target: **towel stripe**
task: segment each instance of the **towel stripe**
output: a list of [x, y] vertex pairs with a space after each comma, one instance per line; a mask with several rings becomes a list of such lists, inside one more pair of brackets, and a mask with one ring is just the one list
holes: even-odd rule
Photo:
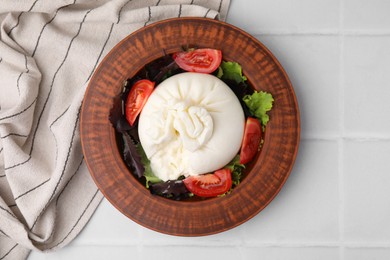
[[223, 1], [224, 0], [221, 0], [219, 5], [218, 12], [219, 14], [220, 12], [222, 7]]
[[6, 166], [4, 170], [6, 171], [17, 167], [26, 163], [31, 159], [31, 155], [29, 155], [27, 159], [24, 161], [19, 163], [12, 166], [7, 167]]
[[0, 121], [3, 120], [17, 116], [28, 110], [37, 100], [37, 97], [36, 97], [31, 104], [26, 107], [26, 108], [19, 112], [18, 113], [3, 117], [4, 118], [0, 118]]
[[0, 229], [0, 234], [1, 232], [4, 236], [9, 237], [5, 232]]
[[8, 135], [0, 137], [0, 139], [4, 139], [10, 136], [24, 137], [24, 138], [28, 137], [28, 135], [24, 135], [15, 133], [9, 133]]
[[156, 4], [157, 7], [160, 3], [161, 1], [162, 0], [158, 0]]
[[59, 199], [64, 191], [67, 187], [73, 178], [79, 171], [79, 168], [80, 170], [82, 164], [84, 161], [84, 156], [82, 156], [81, 160], [76, 170], [69, 179], [62, 190], [59, 193], [56, 200], [56, 206], [58, 203]]
[[26, 71], [22, 71], [19, 76], [17, 80], [17, 86], [19, 97], [20, 95], [20, 91], [19, 82], [21, 77], [24, 73], [28, 74], [29, 72], [28, 66], [27, 63], [27, 57], [28, 56], [24, 55], [25, 61], [25, 65]]
[[35, 187], [16, 197], [15, 200], [15, 201], [20, 198], [33, 191], [40, 187], [49, 181], [51, 178], [48, 179]]
[[69, 105], [65, 110], [65, 111], [60, 114], [50, 125], [49, 128], [51, 129], [52, 126], [66, 113], [70, 107]]
[[72, 134], [71, 141], [69, 145], [68, 151], [66, 159], [64, 163], [64, 166], [60, 176], [60, 178], [55, 187], [50, 198], [50, 200], [52, 199], [62, 179], [66, 169], [68, 165], [68, 162], [72, 148], [74, 143], [74, 139], [75, 137], [81, 111], [81, 105], [78, 110], [78, 111], [75, 123]]
[[59, 11], [74, 4], [75, 4], [76, 0], [73, 0], [75, 1], [71, 4], [63, 6], [57, 9], [53, 17], [47, 22], [45, 24], [42, 28], [39, 35], [33, 51], [31, 56], [34, 57], [35, 53], [40, 42], [41, 37], [46, 27], [47, 26], [55, 19]]
[[86, 82], [88, 82], [91, 77], [92, 77], [93, 73], [95, 70], [98, 64], [103, 53], [108, 41], [109, 41], [110, 38], [113, 30], [114, 24], [113, 22], [110, 28], [110, 30], [106, 39], [100, 52], [93, 68], [90, 73], [90, 74], [87, 79]]
[[152, 7], [148, 6], [148, 20], [145, 22], [144, 27], [151, 21], [151, 14], [152, 16], [151, 12], [151, 8]]
[[66, 169], [68, 165], [67, 163], [69, 159], [72, 148], [74, 143], [74, 139], [76, 132], [77, 127], [79, 122], [79, 118], [81, 110], [81, 104], [78, 110], [77, 116], [72, 134], [71, 141], [69, 145], [68, 151], [66, 159], [64, 163], [63, 169], [61, 173], [60, 177], [48, 201], [39, 214], [36, 218], [30, 230], [32, 230], [36, 224], [39, 218], [48, 206], [54, 196], [56, 191], [57, 191], [58, 187], [61, 182]]
[[0, 209], [1, 209], [6, 212], [13, 217], [16, 218], [16, 216], [11, 212], [7, 209], [1, 206], [0, 205]]
[[1, 257], [0, 256], [0, 260], [5, 259], [5, 257], [11, 253], [14, 249], [15, 248], [19, 245], [17, 244], [15, 244], [6, 254]]
[[63, 113], [56, 118], [50, 125], [49, 127], [50, 131], [53, 135], [55, 141], [56, 151], [55, 161], [55, 165], [57, 164], [58, 152], [58, 144], [57, 139], [53, 131], [52, 130], [52, 126], [67, 112], [69, 108], [69, 106], [68, 106]]
[[211, 8], [209, 8], [205, 14], [204, 17], [205, 19], [211, 10]]
[[[59, 193], [56, 199], [56, 207], [58, 204], [58, 202], [61, 197], [61, 196], [68, 186], [69, 184], [77, 173], [78, 173], [80, 168], [81, 168], [81, 166], [84, 161], [84, 156], [82, 156], [81, 160], [76, 170], [72, 175], [65, 185], [64, 187]], [[52, 231], [49, 237], [51, 237], [53, 234], [55, 230], [53, 228]]]
[[179, 12], [178, 17], [180, 18], [181, 17], [182, 9], [182, 4], [180, 4], [179, 7]]
[[126, 2], [120, 9], [118, 13], [117, 25], [118, 24], [119, 24], [121, 16], [122, 11], [125, 6], [133, 0], [130, 0]]
[[[19, 16], [18, 14], [17, 22], [10, 30], [8, 33], [9, 36], [15, 28], [19, 25], [21, 16], [23, 16], [21, 15], [27, 12], [21, 12], [20, 12]], [[29, 11], [28, 9], [27, 13], [31, 11], [34, 7], [35, 5], [38, 1], [39, 0], [35, 0], [35, 1], [29, 9]]]
[[20, 19], [20, 18], [24, 12], [20, 12], [17, 18], [17, 23], [12, 27], [8, 33], [9, 36], [15, 28], [19, 25]]
[[87, 210], [95, 198], [99, 191], [99, 189], [97, 189], [95, 193], [87, 205], [78, 219], [74, 225], [64, 238], [59, 242], [49, 249], [52, 249], [58, 246], [65, 241], [72, 232], [76, 226], [77, 226], [81, 219], [84, 215]]

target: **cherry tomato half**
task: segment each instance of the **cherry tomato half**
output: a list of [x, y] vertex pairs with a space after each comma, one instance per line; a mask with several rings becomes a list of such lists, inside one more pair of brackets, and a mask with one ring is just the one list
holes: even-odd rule
[[155, 83], [146, 79], [143, 79], [136, 82], [131, 89], [126, 101], [125, 106], [125, 112], [126, 118], [130, 125], [133, 126], [134, 122], [146, 103], [147, 100], [151, 94], [154, 88]]
[[245, 164], [251, 161], [257, 153], [261, 139], [262, 133], [262, 129], [259, 120], [255, 118], [249, 117], [248, 118], [245, 125], [244, 134], [243, 140], [240, 153], [240, 162], [241, 164]]
[[213, 173], [195, 176], [190, 176], [183, 180], [184, 183], [187, 189], [194, 194], [201, 197], [214, 197], [225, 193], [230, 190], [232, 184], [231, 173], [231, 169], [224, 169], [218, 170]]
[[179, 67], [186, 71], [192, 72], [207, 73], [211, 73], [217, 69], [221, 63], [222, 59], [222, 53], [220, 50], [212, 49], [204, 48], [206, 49], [197, 49], [189, 51], [174, 53], [173, 58]]

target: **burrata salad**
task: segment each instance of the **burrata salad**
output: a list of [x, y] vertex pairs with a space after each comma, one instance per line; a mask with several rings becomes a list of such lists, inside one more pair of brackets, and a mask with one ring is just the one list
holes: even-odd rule
[[262, 137], [269, 119], [268, 113], [271, 109], [274, 101], [271, 94], [263, 91], [254, 91], [243, 74], [241, 65], [233, 61], [224, 61], [221, 50], [192, 48], [165, 56], [148, 64], [132, 78], [124, 82], [123, 92], [115, 98], [110, 114], [110, 121], [116, 130], [119, 141], [118, 145], [124, 161], [132, 173], [154, 194], [173, 199], [180, 200], [192, 197], [204, 198], [222, 196], [230, 193], [241, 181], [245, 174], [246, 165], [255, 159], [262, 146], [263, 141]]

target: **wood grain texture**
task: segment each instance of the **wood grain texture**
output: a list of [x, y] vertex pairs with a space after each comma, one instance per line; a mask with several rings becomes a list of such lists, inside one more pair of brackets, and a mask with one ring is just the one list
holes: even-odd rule
[[[254, 216], [267, 206], [280, 190], [291, 172], [297, 153], [299, 143], [300, 127], [298, 104], [291, 84], [282, 67], [268, 49], [253, 37], [232, 25], [214, 20], [199, 18], [176, 18], [152, 24], [130, 35], [119, 43], [104, 59], [92, 77], [84, 99], [81, 117], [81, 136], [84, 155], [90, 172], [98, 187], [109, 201], [120, 211], [134, 221], [150, 229], [173, 235], [188, 236], [196, 236], [212, 234], [224, 231], [243, 223]], [[274, 107], [270, 114], [270, 121], [267, 126], [264, 145], [256, 161], [249, 167], [250, 171], [241, 184], [230, 194], [224, 197], [192, 202], [170, 200], [151, 194], [129, 171], [122, 160], [118, 149], [114, 131], [109, 122], [108, 118], [113, 99], [121, 89], [124, 80], [135, 75], [145, 64], [163, 56], [164, 52], [171, 53], [178, 51], [187, 44], [219, 49], [223, 51], [224, 59], [235, 61], [242, 65], [244, 73], [255, 89], [269, 91], [274, 97]]]

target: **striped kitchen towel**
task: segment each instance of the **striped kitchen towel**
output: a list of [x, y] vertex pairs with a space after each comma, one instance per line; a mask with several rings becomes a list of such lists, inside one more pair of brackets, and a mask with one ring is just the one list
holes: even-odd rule
[[165, 18], [191, 16], [225, 19], [230, 0], [53, 0], [36, 0], [26, 1], [2, 0], [0, 8], [0, 178], [0, 259], [25, 259], [31, 250], [55, 250], [68, 244], [81, 230], [91, 216], [103, 197], [90, 177], [84, 161], [80, 145], [79, 122], [81, 104], [87, 84], [97, 66], [108, 51], [124, 37], [139, 28]]

